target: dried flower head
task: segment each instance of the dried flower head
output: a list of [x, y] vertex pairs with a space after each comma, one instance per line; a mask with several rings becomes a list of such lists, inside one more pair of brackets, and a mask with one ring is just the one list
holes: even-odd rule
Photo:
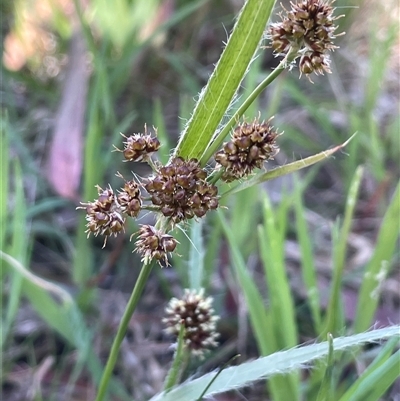
[[[145, 124], [145, 134], [134, 134], [128, 137], [122, 134], [121, 134], [126, 140], [124, 143], [124, 149], [122, 150], [115, 148], [117, 150], [123, 152], [124, 158], [128, 161], [134, 161], [138, 162], [143, 161], [147, 161], [151, 156], [155, 152], [160, 148], [160, 143], [156, 136], [151, 136], [147, 131], [147, 127]], [[157, 132], [154, 126], [153, 129]]]
[[141, 209], [142, 203], [140, 190], [139, 185], [135, 181], [131, 180], [132, 181], [126, 181], [122, 189], [119, 193], [117, 198], [120, 206], [121, 211], [131, 217], [136, 217]]
[[213, 299], [210, 297], [205, 298], [203, 288], [199, 291], [186, 289], [181, 299], [173, 298], [170, 301], [165, 311], [167, 316], [162, 321], [167, 327], [164, 332], [178, 337], [181, 325], [184, 324], [185, 333], [184, 338], [185, 344], [194, 355], [202, 356], [206, 349], [219, 345], [216, 341], [218, 337], [218, 333], [216, 333], [216, 321], [220, 318], [213, 315], [214, 311], [211, 306]]
[[330, 72], [329, 66], [330, 62], [327, 51], [331, 51], [337, 48], [333, 42], [336, 37], [335, 32], [338, 27], [334, 22], [342, 16], [333, 16], [334, 9], [331, 4], [336, 0], [303, 0], [296, 3], [291, 2], [291, 7], [290, 11], [283, 7], [284, 13], [280, 14], [282, 21], [271, 24], [267, 32], [267, 36], [271, 41], [271, 45], [275, 52], [280, 55], [284, 55], [288, 53], [291, 48], [298, 49], [299, 54], [301, 54], [300, 67], [301, 72], [307, 75], [313, 72], [317, 74], [323, 74], [323, 72]]
[[101, 235], [105, 235], [104, 248], [108, 236], [115, 235], [115, 236], [124, 229], [125, 218], [121, 214], [120, 208], [118, 204], [114, 193], [111, 187], [104, 189], [98, 186], [97, 187], [99, 197], [93, 202], [81, 203], [86, 210], [87, 230], [88, 236], [92, 233], [96, 236]]
[[177, 241], [170, 235], [166, 234], [152, 226], [148, 225], [141, 225], [140, 228], [135, 250], [142, 256], [142, 261], [147, 263], [154, 259], [159, 260], [157, 261], [163, 260], [167, 266], [168, 262], [167, 254], [172, 252], [176, 249]]
[[207, 211], [218, 207], [217, 187], [206, 182], [207, 172], [199, 166], [198, 160], [194, 159], [187, 161], [179, 157], [173, 159], [167, 166], [160, 167], [155, 175], [147, 180], [145, 187], [151, 197], [152, 203], [157, 206], [163, 215], [171, 218], [174, 223], [193, 218], [194, 216], [201, 217], [205, 215]]
[[222, 175], [222, 179], [227, 182], [239, 179], [249, 174], [256, 168], [262, 168], [265, 161], [272, 159], [278, 153], [279, 149], [276, 143], [276, 137], [279, 135], [270, 124], [271, 119], [266, 122], [259, 123], [257, 119], [250, 124], [244, 122], [236, 127], [230, 141], [223, 144], [223, 149], [216, 153], [215, 158], [216, 162], [226, 169]]

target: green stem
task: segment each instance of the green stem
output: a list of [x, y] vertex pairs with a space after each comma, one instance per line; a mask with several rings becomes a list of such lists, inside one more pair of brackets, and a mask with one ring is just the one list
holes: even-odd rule
[[129, 322], [134, 312], [143, 290], [155, 262], [151, 262], [143, 265], [123, 315], [111, 348], [110, 354], [105, 367], [100, 383], [98, 392], [95, 401], [102, 401], [106, 395], [108, 386], [118, 355], [120, 347], [128, 327]]
[[184, 341], [185, 333], [185, 329], [184, 324], [181, 324], [177, 344], [177, 346], [172, 364], [165, 381], [164, 387], [164, 391], [167, 392], [171, 390], [173, 386], [177, 384], [180, 376], [184, 367], [185, 355], [189, 352], [185, 347], [185, 339]]
[[272, 83], [289, 64], [295, 59], [298, 54], [298, 49], [292, 48], [286, 56], [272, 72], [258, 85], [243, 103], [220, 132], [219, 132], [210, 145], [203, 154], [200, 160], [201, 167], [205, 165], [220, 146], [232, 127], [237, 123], [239, 119], [265, 88]]

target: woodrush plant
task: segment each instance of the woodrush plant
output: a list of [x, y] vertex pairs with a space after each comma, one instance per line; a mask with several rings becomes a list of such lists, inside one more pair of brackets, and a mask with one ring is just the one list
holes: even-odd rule
[[[147, 162], [154, 172], [147, 178], [134, 177], [127, 179], [116, 173], [125, 183], [116, 193], [110, 186], [104, 189], [98, 185], [98, 198], [91, 202], [82, 203], [81, 208], [86, 209], [86, 233], [104, 236], [104, 247], [109, 236], [115, 236], [124, 232], [127, 219], [136, 218], [142, 210], [156, 213], [156, 225], [141, 225], [139, 231], [130, 235], [137, 238], [134, 251], [140, 254], [143, 265], [116, 334], [98, 390], [96, 401], [104, 400], [119, 350], [130, 320], [155, 262], [162, 266], [169, 265], [168, 255], [174, 252], [178, 243], [171, 233], [179, 225], [184, 227], [189, 220], [203, 218], [209, 212], [218, 208], [222, 198], [265, 181], [291, 173], [322, 160], [344, 146], [347, 142], [334, 148], [303, 160], [285, 165], [270, 171], [262, 171], [249, 178], [256, 170], [264, 169], [266, 161], [273, 159], [279, 150], [278, 141], [280, 135], [271, 124], [271, 118], [264, 122], [256, 118], [251, 122], [240, 121], [247, 109], [266, 87], [285, 69], [292, 69], [298, 59], [300, 76], [305, 75], [311, 83], [310, 75], [330, 73], [329, 52], [337, 48], [334, 42], [337, 27], [335, 21], [341, 17], [334, 14], [333, 2], [321, 0], [305, 0], [291, 4], [291, 10], [283, 9], [280, 21], [266, 27], [275, 1], [257, 0], [248, 0], [243, 7], [225, 49], [207, 85], [201, 93], [194, 110], [169, 161], [164, 165], [153, 157], [161, 146], [155, 127], [152, 135], [145, 126], [144, 132], [124, 137], [123, 149], [115, 148], [124, 155], [125, 162]], [[177, 337], [176, 351], [173, 364], [165, 385], [166, 393], [177, 383], [184, 364], [177, 363], [192, 353], [202, 355], [205, 349], [217, 345], [215, 327], [217, 317], [212, 315], [211, 298], [204, 298], [204, 291], [187, 290], [181, 300], [173, 299], [167, 309], [167, 316], [164, 321], [168, 326], [167, 331]], [[275, 54], [283, 58], [278, 67], [259, 84], [225, 124], [221, 122], [226, 114], [230, 113], [239, 87], [263, 39], [267, 39]], [[219, 194], [219, 181], [238, 182], [227, 193]], [[334, 341], [330, 340], [329, 352], [333, 352]], [[224, 142], [235, 124], [230, 140]], [[252, 380], [262, 377], [256, 374]]]

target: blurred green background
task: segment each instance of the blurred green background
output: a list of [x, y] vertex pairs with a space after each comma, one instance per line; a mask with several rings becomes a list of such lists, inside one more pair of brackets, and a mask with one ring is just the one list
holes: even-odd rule
[[[111, 239], [103, 250], [101, 238], [86, 239], [84, 213], [75, 207], [96, 197], [95, 185], [120, 185], [117, 170], [129, 177], [131, 169], [112, 148], [121, 146], [122, 134], [143, 132], [144, 124], [157, 127], [162, 146], [159, 159], [167, 161], [199, 93], [215, 66], [243, 1], [231, 0], [81, 0], [17, 0], [1, 4], [2, 62], [1, 99], [1, 225], [0, 248], [10, 259], [2, 258], [2, 400], [90, 400], [120, 318], [141, 266], [128, 237], [137, 230], [137, 222], [129, 222], [125, 236]], [[202, 224], [192, 224], [177, 233], [180, 243], [170, 268], [155, 270], [131, 324], [113, 384], [113, 399], [143, 400], [160, 390], [172, 353], [160, 322], [167, 300], [192, 284], [202, 268], [202, 284], [213, 297], [220, 318], [221, 347], [202, 364], [201, 372], [215, 368], [239, 351], [242, 361], [259, 355], [247, 317], [248, 302], [235, 278], [242, 260], [268, 308], [276, 278], [268, 277], [265, 284], [263, 267], [271, 263], [286, 270], [287, 297], [292, 296], [296, 340], [293, 345], [314, 339], [324, 332], [321, 322], [329, 312], [329, 288], [331, 281], [341, 283], [336, 296], [342, 301], [341, 322], [356, 332], [399, 321], [399, 299], [398, 195], [394, 194], [399, 179], [400, 149], [399, 126], [399, 6], [396, 1], [338, 0], [335, 5], [340, 18], [340, 48], [332, 55], [332, 74], [313, 78], [314, 84], [299, 76], [296, 68], [281, 75], [246, 113], [246, 119], [275, 117], [274, 125], [285, 134], [279, 138], [280, 154], [268, 168], [294, 161], [343, 143], [355, 132], [359, 134], [340, 154], [295, 176], [289, 176], [243, 192], [227, 200], [223, 218], [212, 212]], [[238, 95], [238, 103], [277, 63], [269, 49], [263, 49], [253, 63]], [[366, 268], [378, 278], [380, 295], [363, 320], [360, 316], [359, 290]], [[242, 392], [249, 400], [265, 400], [263, 385]], [[140, 164], [133, 172], [144, 177], [150, 170]], [[143, 215], [138, 223], [152, 222], [150, 215]], [[318, 288], [319, 296], [310, 295], [309, 288]], [[233, 394], [224, 400], [239, 400], [241, 395]], [[200, 366], [193, 361], [192, 373]]]

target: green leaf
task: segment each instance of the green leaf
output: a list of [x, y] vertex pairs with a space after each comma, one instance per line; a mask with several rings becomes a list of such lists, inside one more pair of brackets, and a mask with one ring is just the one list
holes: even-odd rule
[[380, 399], [391, 385], [399, 378], [400, 355], [400, 351], [395, 352], [388, 360], [369, 375], [368, 380], [363, 381], [363, 385], [358, 387], [356, 392], [349, 398], [349, 401], [375, 401]]
[[347, 243], [348, 237], [350, 233], [352, 220], [360, 186], [363, 170], [360, 166], [356, 171], [352, 182], [350, 188], [347, 198], [345, 213], [343, 224], [341, 228], [334, 227], [333, 240], [334, 238], [333, 257], [333, 270], [332, 287], [327, 312], [326, 327], [322, 334], [323, 337], [329, 333], [337, 334], [344, 326], [344, 320], [341, 299], [342, 277], [346, 259]]
[[[279, 349], [278, 346], [277, 337], [274, 332], [275, 325], [272, 314], [266, 310], [262, 297], [256, 285], [247, 268], [234, 234], [232, 230], [228, 225], [222, 213], [218, 211], [218, 215], [226, 237], [229, 243], [232, 262], [237, 279], [244, 294], [249, 313], [251, 325], [257, 342], [258, 347], [262, 355], [267, 355], [272, 353]], [[289, 376], [278, 376], [271, 379], [269, 383], [270, 390], [273, 395], [275, 401], [284, 401], [288, 399], [296, 400], [296, 392], [292, 385], [293, 377]]]
[[201, 92], [194, 111], [182, 135], [175, 151], [176, 155], [186, 158], [195, 158], [199, 159], [210, 143], [220, 122], [227, 111], [245, 75], [249, 65], [258, 47], [275, 2], [274, 0], [248, 0], [243, 7], [232, 33], [217, 65], [206, 86]]
[[204, 273], [204, 256], [205, 252], [202, 234], [203, 220], [198, 221], [191, 221], [191, 228], [190, 235], [191, 245], [189, 251], [189, 264], [188, 268], [189, 282], [189, 288], [199, 290], [203, 287]]
[[305, 210], [302, 199], [302, 191], [300, 183], [296, 176], [296, 188], [294, 194], [294, 203], [296, 218], [296, 229], [297, 237], [300, 247], [303, 282], [307, 290], [307, 297], [314, 323], [315, 332], [320, 334], [321, 328], [320, 299], [317, 278], [317, 274], [315, 266], [312, 245], [312, 239], [310, 236], [305, 216]]
[[333, 394], [332, 378], [333, 374], [334, 355], [333, 338], [329, 332], [328, 337], [329, 350], [327, 366], [326, 368], [324, 377], [316, 401], [334, 401]]
[[[384, 345], [378, 354], [378, 355], [351, 387], [347, 390], [345, 394], [341, 397], [339, 401], [355, 401], [357, 400], [364, 401], [363, 399], [357, 398], [364, 388], [370, 384], [374, 387], [375, 386], [380, 387], [382, 382], [379, 374], [377, 375], [375, 374], [378, 369], [385, 365], [387, 361], [391, 355], [395, 347], [397, 347], [399, 342], [398, 338], [394, 338], [390, 340]], [[385, 373], [386, 374], [388, 366], [385, 366]]]
[[291, 163], [285, 165], [277, 168], [270, 171], [260, 173], [246, 180], [224, 193], [221, 197], [223, 198], [239, 192], [247, 188], [254, 186], [281, 176], [289, 174], [314, 164], [327, 158], [336, 152], [344, 147], [353, 139], [356, 134], [353, 134], [347, 141], [342, 144], [304, 159]]
[[400, 204], [400, 183], [399, 183], [383, 219], [378, 235], [377, 242], [374, 253], [366, 268], [361, 286], [359, 291], [359, 295], [355, 322], [354, 326], [356, 333], [366, 329], [370, 326], [379, 301], [379, 289], [382, 282], [388, 273], [389, 265], [395, 251], [399, 234]]
[[[212, 395], [247, 386], [258, 380], [271, 377], [278, 374], [287, 373], [293, 370], [303, 368], [312, 362], [328, 355], [329, 351], [329, 345], [327, 341], [322, 343], [309, 345], [280, 352], [249, 362], [244, 363], [238, 366], [228, 368], [221, 372], [205, 394], [206, 397]], [[400, 337], [400, 326], [393, 326], [345, 337], [340, 337], [333, 340], [333, 345], [335, 352], [341, 351], [349, 348], [394, 337]], [[197, 399], [216, 373], [212, 372], [192, 381], [183, 384], [172, 390], [167, 394], [163, 393], [155, 396], [149, 401], [193, 401]]]

